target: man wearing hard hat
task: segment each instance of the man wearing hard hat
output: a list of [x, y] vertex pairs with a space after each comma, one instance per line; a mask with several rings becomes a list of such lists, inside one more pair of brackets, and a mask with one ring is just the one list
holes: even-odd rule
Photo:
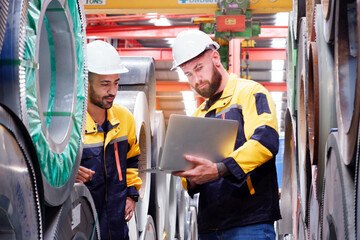
[[76, 181], [85, 183], [92, 195], [97, 211], [99, 222], [101, 239], [128, 239], [128, 230], [126, 222], [130, 220], [134, 213], [135, 203], [139, 195], [138, 191], [142, 183], [137, 173], [138, 167], [138, 159], [140, 152], [136, 137], [135, 128], [135, 121], [130, 111], [123, 107], [113, 103], [118, 88], [119, 74], [129, 71], [123, 65], [115, 48], [103, 41], [93, 41], [87, 47], [89, 78], [88, 102], [83, 154], [80, 167]]
[[261, 85], [253, 81], [239, 78], [234, 74], [229, 74], [222, 65], [218, 51], [219, 45], [203, 32], [196, 30], [189, 30], [179, 33], [173, 45], [173, 69], [180, 67], [186, 76], [192, 88], [207, 100], [195, 111], [194, 116], [201, 117], [231, 119], [239, 121], [239, 126], [234, 151], [228, 156], [217, 163], [204, 158], [186, 155], [186, 159], [195, 165], [192, 169], [181, 172], [173, 172], [174, 175], [182, 177], [184, 188], [188, 190], [190, 197], [199, 192], [198, 224], [199, 239], [203, 240], [222, 239], [230, 240], [239, 239], [275, 239], [274, 222], [280, 218], [277, 178], [275, 164], [275, 157], [279, 146], [275, 105], [268, 91]]

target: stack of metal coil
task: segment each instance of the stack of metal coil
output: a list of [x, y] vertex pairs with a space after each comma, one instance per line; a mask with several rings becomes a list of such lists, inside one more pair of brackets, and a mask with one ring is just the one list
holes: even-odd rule
[[0, 10], [0, 93], [0, 136], [1, 142], [0, 181], [0, 238], [5, 239], [98, 239], [99, 235], [96, 211], [91, 197], [85, 185], [74, 185], [81, 158], [86, 113], [87, 89], [85, 18], [82, 3], [75, 0], [16, 0], [12, 1], [2, 0]]
[[[287, 66], [288, 108], [285, 119], [285, 144], [281, 199], [281, 208], [283, 220], [279, 221], [279, 236], [284, 239], [291, 237], [299, 239], [360, 239], [359, 216], [360, 197], [359, 192], [359, 166], [360, 82], [358, 70], [360, 66], [358, 60], [359, 49], [358, 44], [360, 22], [360, 1], [341, 1], [337, 0], [323, 1], [309, 0], [298, 2], [289, 18], [289, 31], [287, 49]], [[298, 9], [306, 9], [299, 13]]]

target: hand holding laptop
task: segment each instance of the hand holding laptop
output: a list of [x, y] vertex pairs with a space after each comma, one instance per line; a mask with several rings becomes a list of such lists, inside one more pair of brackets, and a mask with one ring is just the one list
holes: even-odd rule
[[192, 182], [196, 184], [201, 184], [212, 181], [218, 178], [218, 171], [215, 163], [207, 159], [193, 156], [189, 155], [184, 155], [185, 159], [195, 165], [194, 166], [194, 167], [188, 170], [184, 171], [180, 171], [172, 172], [173, 175], [187, 178], [190, 182]]

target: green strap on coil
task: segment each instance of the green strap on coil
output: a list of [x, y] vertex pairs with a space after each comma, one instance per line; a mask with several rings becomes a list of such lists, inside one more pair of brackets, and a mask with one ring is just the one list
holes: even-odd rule
[[96, 219], [94, 224], [91, 236], [91, 238], [89, 239], [93, 240], [94, 239], [96, 227], [98, 219], [98, 215], [96, 215]]
[[[56, 86], [56, 75], [53, 73], [56, 73], [56, 63], [55, 54], [51, 54], [50, 57], [51, 75], [50, 94], [48, 103], [48, 107], [47, 112], [52, 112], [53, 110], [55, 98]], [[55, 53], [55, 49], [51, 30], [50, 25], [46, 16], [45, 14], [44, 19], [44, 23], [47, 30], [48, 41], [50, 50], [51, 53]], [[53, 115], [47, 115], [45, 122], [46, 127], [49, 128], [51, 121], [51, 116]], [[45, 11], [48, 12], [49, 10]]]
[[0, 65], [20, 66], [22, 66], [28, 68], [37, 69], [39, 68], [39, 64], [35, 62], [30, 60], [12, 59], [0, 59]]

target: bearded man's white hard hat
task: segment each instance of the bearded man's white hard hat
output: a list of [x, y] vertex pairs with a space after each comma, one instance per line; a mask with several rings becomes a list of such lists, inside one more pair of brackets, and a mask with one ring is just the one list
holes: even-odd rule
[[173, 70], [182, 64], [194, 58], [203, 52], [204, 50], [209, 49], [217, 50], [220, 47], [218, 43], [214, 42], [207, 34], [199, 30], [187, 30], [179, 33], [176, 38], [172, 47], [173, 63], [171, 70]]
[[122, 63], [119, 55], [115, 48], [110, 44], [101, 40], [97, 40], [87, 44], [87, 53], [88, 67], [88, 71], [91, 72], [102, 75], [119, 74], [128, 72], [128, 70]]

